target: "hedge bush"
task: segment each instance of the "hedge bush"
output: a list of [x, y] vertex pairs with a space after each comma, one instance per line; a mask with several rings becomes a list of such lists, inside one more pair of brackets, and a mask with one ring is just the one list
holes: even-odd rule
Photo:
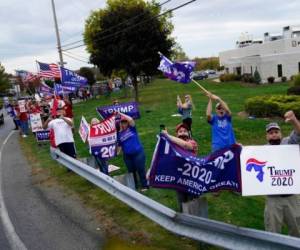
[[290, 95], [300, 95], [300, 86], [294, 86], [290, 87], [287, 91], [287, 94]]
[[246, 73], [242, 75], [241, 80], [244, 82], [249, 83], [253, 83], [254, 82], [254, 78], [253, 77], [251, 74]]
[[275, 95], [271, 96], [258, 96], [247, 99], [245, 103], [245, 109], [249, 114], [249, 115], [257, 117], [266, 117], [283, 116], [285, 112], [289, 110], [293, 110], [295, 112], [296, 116], [300, 118], [300, 97], [295, 95]]
[[274, 83], [275, 79], [275, 77], [271, 76], [267, 78], [268, 83]]
[[296, 86], [300, 86], [300, 74], [296, 75], [293, 77], [293, 85]]
[[221, 74], [220, 77], [220, 81], [222, 82], [235, 81], [239, 81], [241, 78], [241, 76], [231, 73], [227, 73], [229, 74]]

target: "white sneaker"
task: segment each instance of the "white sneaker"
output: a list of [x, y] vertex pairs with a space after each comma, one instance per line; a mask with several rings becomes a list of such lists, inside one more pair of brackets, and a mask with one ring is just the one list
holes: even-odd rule
[[24, 134], [24, 135], [21, 136], [24, 138], [28, 137], [28, 136]]

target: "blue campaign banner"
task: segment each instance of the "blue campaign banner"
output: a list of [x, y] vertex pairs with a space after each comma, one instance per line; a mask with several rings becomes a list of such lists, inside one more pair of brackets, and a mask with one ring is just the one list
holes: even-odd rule
[[64, 94], [68, 94], [73, 92], [77, 92], [76, 91], [77, 88], [73, 86], [66, 86], [59, 84], [55, 84], [54, 89], [55, 89], [55, 93], [58, 95]]
[[158, 69], [163, 72], [165, 76], [174, 81], [175, 81], [183, 83], [187, 83], [191, 82], [191, 76], [196, 64], [194, 61], [190, 61], [178, 62], [173, 63], [173, 62], [163, 55], [162, 54], [160, 55], [161, 59]]
[[153, 157], [151, 166], [150, 177], [150, 186], [160, 188], [168, 188], [175, 189], [179, 191], [195, 195], [200, 195], [204, 193], [222, 190], [233, 190], [241, 193], [240, 162], [240, 156], [241, 148], [239, 145], [235, 144], [230, 147], [217, 151], [203, 158], [196, 157], [190, 153], [171, 142], [166, 136], [161, 134], [159, 137]]
[[48, 130], [40, 130], [42, 131], [37, 131], [36, 133], [36, 137], [37, 141], [49, 141], [50, 139], [50, 131]]
[[72, 86], [79, 87], [87, 85], [87, 80], [86, 78], [79, 75], [73, 71], [69, 70], [65, 68], [61, 67], [61, 81], [62, 85]]
[[140, 117], [139, 109], [138, 108], [138, 104], [135, 102], [126, 102], [128, 103], [123, 103], [116, 105], [105, 106], [99, 107], [96, 108], [97, 111], [103, 119], [105, 119], [112, 115], [115, 112], [120, 112], [125, 114], [133, 118], [134, 119], [139, 119]]

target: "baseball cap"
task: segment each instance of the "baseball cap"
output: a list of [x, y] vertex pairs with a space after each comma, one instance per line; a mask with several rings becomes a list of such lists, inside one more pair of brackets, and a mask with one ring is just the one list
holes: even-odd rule
[[186, 124], [182, 123], [181, 123], [176, 126], [176, 131], [177, 133], [180, 128], [186, 128], [184, 129], [189, 130], [188, 126]]
[[279, 127], [278, 123], [274, 122], [272, 122], [266, 125], [266, 132], [270, 131], [272, 129], [276, 129], [280, 130], [280, 125]]

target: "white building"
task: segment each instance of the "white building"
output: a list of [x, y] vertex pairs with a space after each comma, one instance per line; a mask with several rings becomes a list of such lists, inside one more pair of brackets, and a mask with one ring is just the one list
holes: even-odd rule
[[237, 43], [235, 49], [230, 50], [219, 53], [220, 65], [224, 66], [226, 73], [235, 73], [240, 75], [247, 74], [254, 74], [254, 71], [257, 69], [261, 76], [262, 82], [267, 82], [267, 78], [271, 76], [275, 77], [275, 81], [281, 81], [281, 77], [287, 77], [289, 80], [291, 76], [300, 73], [300, 26], [288, 26], [283, 28], [282, 34], [274, 34], [264, 33], [264, 40], [254, 40], [248, 35], [243, 35]]

